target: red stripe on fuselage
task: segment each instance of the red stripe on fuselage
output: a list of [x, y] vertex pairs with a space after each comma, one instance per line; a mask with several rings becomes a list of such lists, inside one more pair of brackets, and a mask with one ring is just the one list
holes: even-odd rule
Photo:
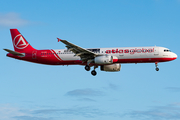
[[59, 61], [63, 61], [53, 49], [50, 50]]

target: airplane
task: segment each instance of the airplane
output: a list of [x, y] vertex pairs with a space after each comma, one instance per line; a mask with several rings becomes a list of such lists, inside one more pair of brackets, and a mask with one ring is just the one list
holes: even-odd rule
[[38, 50], [32, 47], [17, 29], [10, 29], [14, 51], [9, 49], [3, 49], [8, 52], [7, 55], [9, 57], [30, 62], [49, 65], [81, 65], [85, 66], [85, 71], [90, 71], [91, 66], [95, 68], [90, 73], [94, 76], [98, 73], [94, 70], [100, 66], [100, 71], [113, 72], [120, 71], [121, 69], [121, 64], [126, 63], [155, 63], [156, 68], [154, 69], [159, 72], [158, 63], [161, 62], [165, 62], [175, 60], [177, 57], [177, 55], [169, 50], [168, 48], [155, 46], [145, 47], [126, 47], [104, 48], [94, 48], [86, 49], [78, 46], [65, 40], [64, 40], [57, 38], [59, 43], [60, 42], [61, 42], [65, 44], [67, 49], [52, 49]]

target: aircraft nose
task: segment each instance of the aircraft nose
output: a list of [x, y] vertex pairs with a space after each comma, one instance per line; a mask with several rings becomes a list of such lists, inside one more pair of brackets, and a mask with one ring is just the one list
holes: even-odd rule
[[173, 58], [177, 59], [175, 58], [177, 58], [177, 54], [173, 53]]

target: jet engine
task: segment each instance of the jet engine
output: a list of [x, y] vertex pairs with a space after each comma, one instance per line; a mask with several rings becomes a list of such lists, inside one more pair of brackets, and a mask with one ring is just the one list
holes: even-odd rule
[[115, 62], [117, 62], [118, 58], [115, 56], [99, 56], [94, 58], [94, 62], [97, 64], [111, 64]]
[[121, 67], [121, 64], [117, 64], [119, 63], [115, 64], [107, 65], [102, 65], [101, 67], [101, 71], [113, 72], [120, 71]]

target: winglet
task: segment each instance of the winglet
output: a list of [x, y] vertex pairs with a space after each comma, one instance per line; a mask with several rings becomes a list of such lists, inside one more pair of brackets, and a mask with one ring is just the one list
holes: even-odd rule
[[62, 40], [58, 38], [57, 37], [58, 41], [59, 42]]

